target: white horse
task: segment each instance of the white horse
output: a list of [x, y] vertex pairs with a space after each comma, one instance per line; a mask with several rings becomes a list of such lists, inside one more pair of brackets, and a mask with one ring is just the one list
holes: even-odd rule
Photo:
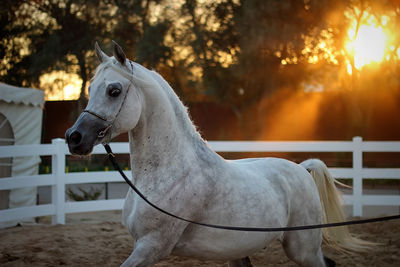
[[[299, 164], [276, 158], [261, 158], [237, 160], [225, 160], [209, 148], [195, 128], [189, 117], [186, 109], [167, 82], [157, 73], [127, 59], [121, 48], [114, 42], [113, 58], [108, 56], [96, 45], [96, 53], [101, 63], [98, 67], [89, 89], [90, 98], [87, 107], [72, 128], [65, 133], [71, 154], [85, 155], [90, 153], [94, 145], [105, 142], [124, 132], [129, 132], [130, 153], [133, 182], [150, 201], [171, 213], [199, 222], [223, 225], [254, 227], [279, 227], [318, 224], [324, 222], [341, 221], [345, 219], [333, 179], [324, 163], [318, 160], [309, 160]], [[248, 256], [266, 247], [274, 240], [280, 240], [288, 257], [301, 266], [331, 266], [335, 262], [323, 256], [321, 245], [323, 238], [332, 246], [345, 251], [363, 251], [368, 244], [351, 236], [346, 227], [281, 232], [249, 232], [215, 229], [194, 225], [163, 214], [147, 204], [130, 189], [126, 197], [122, 215], [124, 224], [134, 238], [134, 250], [122, 266], [151, 266], [171, 254], [214, 260], [228, 260], [230, 266], [251, 266]]]

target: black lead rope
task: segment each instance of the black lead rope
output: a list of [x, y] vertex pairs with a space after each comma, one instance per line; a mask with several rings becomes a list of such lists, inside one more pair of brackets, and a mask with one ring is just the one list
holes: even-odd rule
[[116, 161], [115, 156], [112, 151], [108, 144], [103, 144], [110, 160], [114, 168], [119, 172], [126, 182], [135, 192], [138, 195], [147, 203], [154, 208], [159, 211], [174, 218], [193, 224], [212, 228], [228, 230], [237, 231], [260, 232], [271, 232], [292, 231], [305, 230], [321, 228], [335, 227], [349, 225], [361, 224], [400, 219], [400, 215], [388, 216], [368, 219], [349, 221], [340, 222], [334, 223], [320, 224], [300, 226], [288, 227], [276, 227], [272, 228], [254, 227], [241, 227], [218, 225], [198, 222], [187, 219], [180, 217], [162, 209], [151, 202], [139, 191], [127, 177], [123, 172]]

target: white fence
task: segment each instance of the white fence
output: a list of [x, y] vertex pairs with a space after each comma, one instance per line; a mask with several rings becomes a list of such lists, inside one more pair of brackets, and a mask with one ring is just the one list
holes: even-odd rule
[[[28, 207], [0, 210], [0, 222], [21, 219], [25, 217], [52, 216], [52, 223], [65, 224], [65, 213], [71, 213], [122, 209], [123, 199], [100, 200], [90, 201], [66, 202], [66, 195], [65, 188], [67, 184], [121, 182], [122, 178], [116, 171], [104, 172], [81, 172], [65, 173], [66, 155], [69, 155], [68, 149], [63, 139], [54, 139], [51, 144], [8, 146], [0, 146], [0, 158], [27, 156], [35, 155], [52, 157], [52, 173], [32, 176], [10, 177], [0, 179], [0, 190], [6, 190], [25, 187], [46, 186], [52, 186], [52, 193], [51, 204], [47, 204]], [[209, 141], [211, 148], [218, 152], [352, 152], [353, 168], [329, 168], [334, 176], [340, 178], [353, 178], [353, 194], [344, 196], [345, 204], [353, 206], [353, 216], [362, 216], [363, 206], [400, 206], [400, 195], [363, 195], [363, 179], [400, 179], [400, 168], [363, 168], [363, 152], [400, 152], [400, 142], [381, 142], [363, 141], [361, 137], [354, 137], [352, 141], [318, 141], [296, 142], [232, 141]], [[115, 154], [122, 153], [129, 153], [128, 143], [110, 143]], [[94, 148], [93, 154], [105, 154], [104, 148], [100, 145]], [[130, 171], [126, 171], [126, 176], [131, 177]]]

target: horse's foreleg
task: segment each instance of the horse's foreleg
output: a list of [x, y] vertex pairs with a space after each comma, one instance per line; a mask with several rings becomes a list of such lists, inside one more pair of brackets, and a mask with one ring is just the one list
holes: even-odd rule
[[228, 267], [252, 267], [251, 261], [250, 261], [249, 257], [245, 257], [247, 258], [243, 258], [238, 260], [229, 261], [228, 263]]
[[125, 261], [121, 266], [124, 267], [145, 267], [152, 266], [164, 258], [168, 256], [171, 252], [172, 248], [167, 244], [160, 239], [151, 236], [147, 236], [138, 240], [135, 244], [133, 252], [131, 254]]

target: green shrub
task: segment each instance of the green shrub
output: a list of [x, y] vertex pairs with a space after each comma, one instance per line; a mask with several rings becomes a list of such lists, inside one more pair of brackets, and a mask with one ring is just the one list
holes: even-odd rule
[[99, 189], [92, 188], [91, 186], [89, 191], [85, 191], [85, 190], [79, 187], [78, 189], [82, 194], [83, 195], [74, 192], [72, 189], [68, 188], [66, 193], [67, 193], [68, 196], [75, 201], [80, 201], [97, 200], [100, 196], [102, 193], [103, 189], [97, 188]]

